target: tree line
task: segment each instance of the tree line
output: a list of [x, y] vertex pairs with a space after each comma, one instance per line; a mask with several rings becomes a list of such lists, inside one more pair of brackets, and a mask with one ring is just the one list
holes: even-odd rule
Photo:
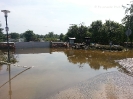
[[[68, 41], [69, 36], [70, 37], [74, 37], [76, 38], [75, 42], [80, 43], [85, 41], [84, 37], [89, 37], [91, 38], [91, 42], [96, 43], [105, 44], [109, 44], [111, 41], [114, 44], [123, 44], [123, 43], [128, 41], [131, 42], [133, 41], [133, 33], [130, 34], [132, 35], [127, 36], [125, 32], [129, 29], [132, 31], [133, 31], [133, 14], [132, 16], [133, 10], [133, 4], [131, 3], [130, 2], [129, 6], [123, 6], [123, 7], [125, 10], [125, 15], [122, 20], [122, 22], [121, 24], [117, 22], [110, 20], [106, 20], [105, 23], [101, 23], [103, 22], [100, 20], [93, 21], [90, 25], [91, 26], [85, 26], [84, 23], [76, 24], [72, 24], [68, 29], [67, 33], [65, 34], [62, 33], [58, 34], [54, 34], [54, 32], [50, 32], [47, 34], [43, 35], [35, 34], [32, 30], [28, 30], [23, 33], [9, 33], [9, 34], [12, 39], [25, 38], [23, 39], [27, 42], [32, 41], [38, 41], [42, 40], [47, 41]], [[6, 41], [6, 36], [7, 35], [3, 34], [3, 30], [4, 29], [0, 28], [0, 42], [2, 41]], [[129, 15], [126, 14], [129, 13]]]
[[74, 24], [71, 25], [73, 26], [70, 26], [67, 32], [64, 36], [64, 41], [68, 40], [68, 37], [74, 37], [77, 39], [74, 41], [79, 42], [83, 42], [86, 40], [83, 38], [88, 37], [92, 38], [91, 39], [91, 42], [96, 43], [105, 44], [109, 44], [111, 42], [114, 44], [118, 44], [122, 45], [125, 42], [131, 42], [131, 46], [132, 44], [133, 38], [133, 34], [132, 32], [129, 36], [126, 32], [128, 30], [133, 31], [133, 3], [131, 2], [129, 2], [131, 3], [126, 6], [121, 6], [123, 7], [125, 11], [125, 15], [121, 21], [123, 22], [121, 24], [117, 22], [110, 20], [106, 20], [105, 23], [101, 23], [103, 22], [100, 20], [93, 21], [90, 25], [91, 26], [86, 26], [82, 23], [78, 24], [80, 25]]
[[[23, 33], [19, 33], [21, 34], [15, 32], [9, 33], [9, 37], [8, 35], [9, 39], [13, 39], [16, 40], [22, 38], [23, 38], [25, 42], [36, 41], [42, 41], [40, 40], [47, 41], [58, 41], [60, 39], [60, 35], [62, 35], [64, 34], [62, 32], [59, 36], [58, 34], [54, 34], [54, 32], [50, 32], [47, 34], [43, 35], [35, 34], [32, 30], [28, 30]], [[0, 42], [2, 42], [6, 41], [7, 37], [7, 35], [3, 33], [3, 30], [5, 29], [0, 28]]]
[[[122, 24], [120, 24], [116, 22], [110, 20], [106, 20], [105, 24], [104, 22], [103, 24], [101, 20], [96, 20], [98, 21], [93, 21], [90, 26], [86, 26], [82, 23], [78, 25], [76, 24], [71, 25], [68, 30], [66, 34], [61, 33], [58, 35], [59, 34], [54, 34], [54, 32], [50, 32], [47, 34], [43, 35], [35, 34], [32, 30], [28, 30], [23, 33], [18, 33], [12, 32], [14, 33], [9, 33], [9, 38], [14, 39], [25, 38], [23, 39], [27, 42], [32, 41], [38, 41], [42, 40], [47, 41], [68, 41], [69, 36], [70, 37], [74, 37], [76, 38], [75, 42], [80, 43], [78, 42], [83, 42], [86, 40], [83, 38], [87, 37], [91, 37], [91, 42], [96, 43], [104, 44], [108, 44], [111, 40], [114, 44], [122, 44], [122, 43], [127, 41], [127, 37], [125, 33], [125, 32], [127, 28]], [[6, 41], [6, 34], [3, 33], [3, 29], [1, 27], [0, 30], [0, 41]], [[129, 41], [132, 41], [133, 32], [129, 37]]]
[[115, 44], [121, 44], [127, 40], [125, 32], [126, 28], [125, 29], [124, 25], [118, 23], [110, 20], [106, 20], [105, 24], [104, 22], [103, 24], [101, 20], [97, 20], [97, 21], [92, 22], [90, 26], [88, 26], [88, 27], [83, 24], [75, 25], [70, 26], [67, 33], [66, 34], [64, 38], [64, 40], [67, 40], [68, 37], [74, 37], [76, 38], [76, 42], [83, 42], [85, 41], [85, 37], [89, 37], [91, 38], [91, 42], [96, 43], [105, 44], [109, 44], [110, 41], [114, 43]]

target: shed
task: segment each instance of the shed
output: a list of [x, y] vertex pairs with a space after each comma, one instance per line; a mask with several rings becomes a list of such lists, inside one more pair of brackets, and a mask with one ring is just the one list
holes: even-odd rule
[[77, 39], [75, 37], [71, 38], [73, 37], [69, 37], [69, 44], [72, 45], [74, 44], [74, 40]]
[[86, 45], [90, 45], [90, 42], [91, 38], [89, 37], [85, 37], [85, 41]]

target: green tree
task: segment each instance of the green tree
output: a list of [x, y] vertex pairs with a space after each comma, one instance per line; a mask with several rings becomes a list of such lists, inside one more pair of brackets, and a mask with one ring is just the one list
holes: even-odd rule
[[92, 42], [103, 44], [110, 44], [108, 43], [113, 42], [113, 44], [122, 44], [124, 41], [124, 27], [123, 25], [116, 22], [110, 20], [106, 20], [106, 21], [103, 25], [101, 21], [98, 20], [93, 22], [92, 23], [89, 29], [89, 30], [92, 34]]
[[37, 38], [36, 37], [32, 30], [28, 30], [23, 33], [23, 34], [25, 38], [25, 39], [27, 42], [32, 41], [36, 41]]
[[82, 42], [81, 43], [85, 41], [85, 39], [84, 38], [88, 36], [89, 34], [90, 36], [89, 32], [88, 27], [85, 26], [84, 23], [81, 23], [78, 28], [78, 35], [77, 33], [76, 38], [80, 39], [79, 40], [78, 42]]
[[6, 40], [6, 37], [3, 33], [3, 27], [2, 29], [0, 25], [0, 42], [2, 42]]
[[9, 34], [10, 35], [12, 39], [19, 39], [19, 34], [14, 32]]
[[73, 26], [70, 26], [67, 32], [64, 37], [64, 40], [67, 41], [68, 41], [68, 38], [71, 37], [75, 37], [76, 38], [75, 42], [79, 43], [84, 42], [85, 39], [83, 39], [87, 36], [91, 36], [91, 32], [90, 34], [88, 27], [86, 26], [82, 23], [78, 25], [74, 24], [71, 25]]
[[74, 41], [78, 42], [76, 43], [83, 42], [85, 37], [91, 37], [91, 42], [103, 44], [109, 44], [110, 42], [110, 41], [114, 43], [112, 44], [123, 44], [123, 43], [125, 40], [124, 26], [123, 25], [116, 22], [110, 20], [106, 20], [105, 24], [104, 22], [103, 24], [101, 20], [96, 20], [98, 21], [93, 21], [89, 27], [86, 27], [83, 23], [79, 25], [80, 26], [73, 24], [75, 25], [70, 26], [66, 34], [65, 34], [64, 38], [67, 42], [69, 36], [70, 37], [74, 37], [77, 39]]
[[[133, 3], [131, 2], [130, 4], [126, 4], [129, 6], [123, 6], [123, 7], [125, 10], [125, 15], [123, 19], [122, 18], [122, 23], [123, 23], [125, 27], [125, 31], [129, 29], [131, 29], [132, 32], [133, 30]], [[131, 35], [129, 37], [130, 43], [131, 41], [131, 47], [132, 45], [133, 37], [133, 33], [131, 33]], [[128, 14], [130, 15], [127, 15]], [[127, 39], [128, 41], [128, 38]]]
[[24, 38], [24, 33], [22, 33], [18, 36], [20, 36], [20, 38]]
[[64, 34], [62, 32], [59, 37], [59, 38], [62, 42], [64, 39]]
[[102, 21], [100, 20], [96, 20], [98, 21], [95, 21], [91, 23], [89, 31], [92, 33], [92, 42], [96, 43], [100, 43], [102, 41], [100, 41], [102, 38], [101, 34], [102, 32], [101, 33], [102, 29]]
[[59, 35], [58, 34], [54, 34], [54, 32], [50, 32], [44, 36], [44, 39], [47, 41], [57, 41], [58, 38], [59, 40]]
[[67, 34], [68, 37], [75, 37], [76, 35], [77, 33], [78, 35], [78, 26], [77, 25], [73, 25], [69, 27]]
[[110, 41], [112, 41], [114, 45], [115, 44], [122, 44], [124, 41], [123, 42], [124, 38], [124, 26], [123, 25], [113, 21], [107, 20], [105, 24], [108, 26], [108, 32], [109, 30], [108, 35], [109, 42]]
[[48, 37], [52, 38], [53, 36], [54, 38], [54, 33], [53, 32], [49, 32]]

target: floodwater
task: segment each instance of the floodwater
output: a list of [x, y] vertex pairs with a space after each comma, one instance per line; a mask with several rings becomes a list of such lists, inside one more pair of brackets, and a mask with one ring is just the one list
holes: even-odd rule
[[37, 48], [35, 49], [17, 49], [14, 53], [15, 56], [18, 62], [9, 66], [7, 65], [1, 65], [0, 68], [0, 99], [44, 99], [48, 98], [53, 95], [59, 93], [63, 90], [74, 86], [91, 78], [94, 78], [99, 75], [110, 72], [120, 72], [123, 74], [127, 74], [126, 70], [125, 70], [116, 62], [113, 60], [118, 60], [128, 58], [133, 58], [133, 53], [132, 51], [124, 52], [116, 52], [118, 51], [113, 52], [105, 51], [87, 50], [83, 50], [61, 49], [49, 49]]

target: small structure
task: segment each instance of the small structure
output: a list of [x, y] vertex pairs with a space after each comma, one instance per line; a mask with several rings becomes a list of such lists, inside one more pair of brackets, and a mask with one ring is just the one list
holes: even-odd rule
[[86, 45], [90, 45], [90, 42], [91, 38], [89, 37], [85, 37], [85, 41]]
[[77, 38], [73, 37], [74, 38], [69, 37], [69, 44], [70, 46], [74, 45], [74, 40]]

